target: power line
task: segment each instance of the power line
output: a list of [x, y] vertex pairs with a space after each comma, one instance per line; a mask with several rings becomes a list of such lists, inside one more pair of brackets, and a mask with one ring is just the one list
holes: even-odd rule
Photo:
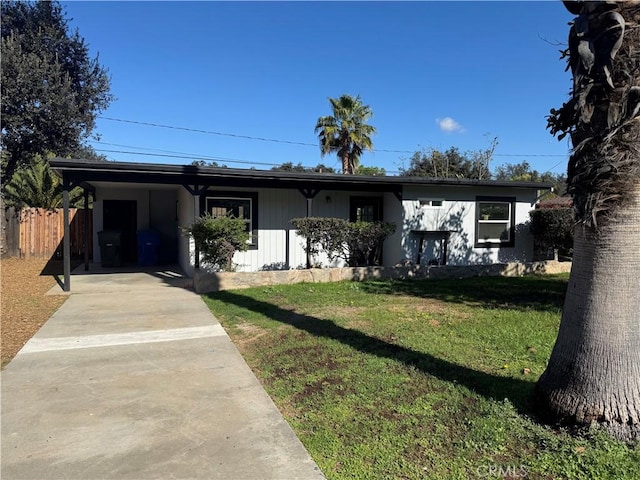
[[240, 138], [267, 142], [282, 143], [296, 145], [317, 147], [317, 144], [306, 143], [260, 137], [221, 132], [212, 131], [167, 125], [154, 123], [120, 119], [109, 117], [100, 116], [100, 118], [111, 121], [134, 124], [141, 125], [185, 131], [222, 136]]
[[278, 166], [279, 164], [260, 162], [229, 159], [204, 156], [192, 155], [184, 154], [186, 155], [176, 155], [145, 152], [136, 152], [120, 150], [102, 149], [95, 149], [96, 151], [101, 152], [116, 153], [132, 155], [150, 156], [181, 159], [219, 161], [231, 163], [235, 163], [252, 165], [273, 166]]
[[[163, 128], [190, 132], [246, 139], [257, 141], [295, 145], [312, 147], [317, 148], [319, 144], [269, 138], [245, 135], [223, 132], [212, 131], [199, 129], [161, 124], [155, 123], [121, 119], [110, 117], [100, 116], [99, 118], [110, 121]], [[569, 154], [522, 154], [494, 153], [493, 156], [498, 157], [561, 157], [566, 158]], [[374, 149], [373, 153], [377, 152], [392, 153], [400, 153], [413, 154], [417, 150], [402, 150], [380, 149]], [[128, 147], [131, 148], [139, 148], [137, 147]]]
[[[319, 144], [276, 139], [263, 137], [259, 137], [223, 132], [212, 131], [206, 130], [160, 124], [149, 122], [145, 122], [121, 119], [111, 117], [99, 116], [105, 120], [162, 128], [214, 135], [268, 142], [312, 147], [317, 148]], [[390, 153], [413, 153], [413, 151], [403, 150], [374, 149], [374, 151]]]
[[[93, 143], [105, 145], [118, 146], [126, 148], [145, 149], [163, 153], [141, 152], [137, 152], [125, 150], [118, 150], [95, 148], [96, 152], [117, 153], [130, 155], [149, 156], [179, 159], [183, 159], [195, 161], [200, 160], [206, 161], [223, 162], [237, 164], [256, 166], [278, 167], [283, 164], [278, 163], [260, 162], [205, 155], [187, 153], [185, 152], [179, 152], [126, 145], [94, 141]], [[389, 174], [400, 174], [400, 170], [385, 170]], [[560, 161], [547, 170], [552, 171], [564, 161]], [[312, 168], [312, 167], [303, 165], [303, 167]], [[334, 167], [338, 163], [334, 162]]]
[[[253, 165], [276, 166], [280, 166], [280, 163], [275, 163], [257, 162], [245, 160], [207, 155], [182, 152], [129, 145], [118, 144], [98, 141], [94, 141], [91, 143], [96, 144], [142, 150], [148, 150], [148, 152], [140, 152], [94, 148], [96, 151], [103, 152], [120, 153], [132, 155], [153, 156], [184, 159], [191, 160], [202, 160], [220, 162], [236, 163]], [[159, 153], [150, 153], [152, 152], [161, 152]]]
[[493, 156], [512, 157], [567, 157], [570, 155], [568, 154], [504, 154], [494, 153]]

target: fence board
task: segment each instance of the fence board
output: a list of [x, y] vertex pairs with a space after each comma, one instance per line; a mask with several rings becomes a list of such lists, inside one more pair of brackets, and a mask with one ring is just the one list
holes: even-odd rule
[[[16, 211], [12, 208], [8, 208], [5, 213], [6, 231], [6, 255], [27, 258], [62, 258], [62, 244], [64, 232], [64, 222], [63, 209], [55, 209], [29, 208]], [[88, 222], [89, 231], [92, 232], [92, 210], [69, 208], [71, 256], [76, 257], [84, 257], [84, 223]], [[92, 235], [90, 235], [88, 249], [90, 258], [93, 256]]]
[[4, 210], [3, 226], [4, 230], [3, 240], [5, 243], [2, 248], [2, 254], [12, 257], [19, 256], [20, 254], [20, 233], [19, 216], [14, 207], [10, 207]]

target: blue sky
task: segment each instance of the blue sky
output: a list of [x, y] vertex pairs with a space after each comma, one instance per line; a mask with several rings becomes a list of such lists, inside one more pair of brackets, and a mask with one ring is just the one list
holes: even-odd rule
[[[570, 144], [558, 141], [546, 131], [546, 117], [551, 107], [559, 107], [568, 95], [571, 79], [558, 55], [565, 42], [571, 17], [559, 1], [526, 2], [164, 2], [142, 2], [63, 2], [72, 28], [76, 27], [112, 77], [112, 92], [117, 98], [103, 115], [96, 124], [101, 143], [91, 142], [96, 149], [148, 154], [102, 152], [112, 160], [185, 164], [191, 159], [160, 156], [173, 155], [214, 160], [232, 167], [266, 169], [286, 161], [311, 166], [321, 163], [339, 168], [336, 156], [321, 157], [314, 129], [318, 117], [331, 113], [328, 99], [346, 93], [359, 96], [374, 112], [371, 122], [379, 131], [373, 138], [375, 152], [362, 155], [361, 163], [396, 172], [415, 150], [456, 146], [462, 151], [486, 148], [494, 136], [499, 142], [492, 166], [526, 160], [537, 170], [564, 172]], [[139, 122], [220, 133], [203, 133], [127, 122]]]

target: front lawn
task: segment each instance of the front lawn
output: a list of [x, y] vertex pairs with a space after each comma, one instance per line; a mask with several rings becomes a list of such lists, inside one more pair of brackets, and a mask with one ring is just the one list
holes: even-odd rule
[[226, 329], [261, 382], [328, 479], [452, 479], [457, 478], [600, 479], [640, 479], [640, 446], [628, 447], [594, 431], [576, 437], [532, 421], [535, 410], [531, 397], [535, 382], [544, 369], [555, 341], [568, 275], [513, 278], [494, 277], [443, 281], [373, 281], [360, 283], [302, 284], [220, 292], [204, 296], [208, 305]]

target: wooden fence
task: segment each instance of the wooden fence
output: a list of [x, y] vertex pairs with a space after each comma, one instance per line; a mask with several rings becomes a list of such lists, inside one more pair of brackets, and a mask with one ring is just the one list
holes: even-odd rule
[[[6, 238], [3, 253], [8, 256], [26, 258], [62, 258], [63, 239], [64, 233], [63, 209], [56, 209], [28, 208], [19, 210], [9, 207], [4, 213], [4, 218]], [[88, 221], [89, 237], [88, 251], [91, 258], [93, 249], [92, 244], [92, 214], [92, 210], [69, 208], [70, 228], [70, 244], [72, 257], [84, 257], [84, 224]]]

